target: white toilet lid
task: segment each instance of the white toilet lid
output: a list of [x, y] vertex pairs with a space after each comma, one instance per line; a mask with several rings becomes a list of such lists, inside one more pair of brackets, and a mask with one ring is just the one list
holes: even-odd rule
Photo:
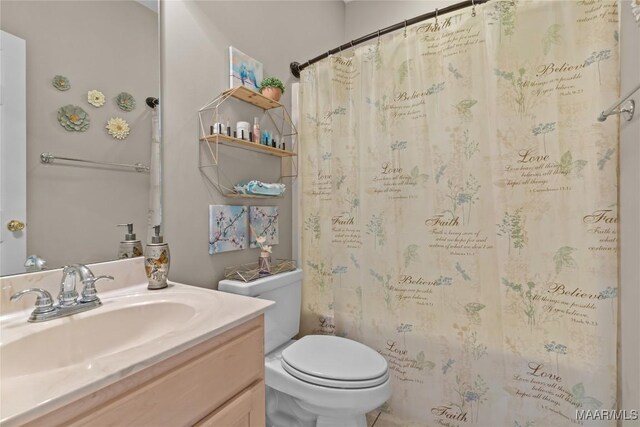
[[386, 360], [374, 350], [358, 342], [340, 337], [320, 335], [307, 335], [282, 351], [282, 366], [288, 373], [297, 378], [310, 383], [323, 386], [339, 388], [368, 388], [381, 384], [388, 379], [388, 366]]

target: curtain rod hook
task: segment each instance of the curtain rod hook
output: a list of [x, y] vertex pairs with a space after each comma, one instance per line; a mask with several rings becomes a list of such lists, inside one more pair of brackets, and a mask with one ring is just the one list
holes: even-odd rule
[[407, 35], [407, 21], [405, 18], [404, 23], [404, 36], [406, 39]]
[[380, 44], [380, 30], [378, 30], [377, 35], [377, 43]]
[[435, 11], [435, 24], [437, 27], [438, 23], [438, 8], [436, 8]]
[[472, 14], [471, 12], [472, 17], [475, 17], [476, 16], [475, 1], [476, 0], [471, 0], [472, 4]]

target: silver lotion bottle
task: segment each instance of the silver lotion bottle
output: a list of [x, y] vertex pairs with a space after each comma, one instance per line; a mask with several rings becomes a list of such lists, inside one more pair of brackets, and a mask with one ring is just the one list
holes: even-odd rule
[[143, 255], [143, 251], [141, 241], [136, 239], [136, 235], [133, 231], [133, 223], [128, 223], [126, 224], [119, 224], [116, 226], [126, 226], [128, 231], [125, 235], [125, 240], [121, 241], [119, 247], [118, 255], [118, 259], [138, 257]]
[[145, 258], [145, 268], [148, 279], [148, 289], [153, 290], [162, 289], [167, 287], [167, 279], [170, 266], [170, 253], [168, 244], [163, 242], [163, 238], [160, 234], [160, 224], [154, 227], [154, 235], [150, 243], [147, 244]]

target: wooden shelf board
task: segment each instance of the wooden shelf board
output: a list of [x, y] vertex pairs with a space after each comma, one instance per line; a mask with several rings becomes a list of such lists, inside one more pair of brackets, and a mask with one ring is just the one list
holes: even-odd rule
[[284, 197], [283, 195], [278, 196], [256, 195], [250, 194], [230, 193], [226, 193], [225, 192], [224, 197], [233, 198], [244, 198], [265, 199], [280, 199]]
[[243, 86], [238, 86], [224, 92], [223, 94], [228, 95], [246, 102], [263, 109], [263, 110], [267, 110], [275, 108], [284, 107], [281, 103], [270, 99], [266, 97], [261, 94]]
[[215, 143], [216, 141], [221, 144], [259, 152], [279, 157], [293, 157], [297, 156], [297, 153], [268, 146], [250, 142], [246, 140], [235, 138], [220, 134], [210, 135], [204, 138], [201, 138], [201, 141], [205, 141], [211, 143]]

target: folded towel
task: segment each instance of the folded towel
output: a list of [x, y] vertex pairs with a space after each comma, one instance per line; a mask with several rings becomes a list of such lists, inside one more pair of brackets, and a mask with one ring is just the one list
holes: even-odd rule
[[260, 181], [252, 180], [253, 181], [237, 183], [234, 187], [235, 191], [240, 194], [256, 195], [279, 196], [283, 194], [286, 188], [285, 184], [277, 183], [264, 183]]

